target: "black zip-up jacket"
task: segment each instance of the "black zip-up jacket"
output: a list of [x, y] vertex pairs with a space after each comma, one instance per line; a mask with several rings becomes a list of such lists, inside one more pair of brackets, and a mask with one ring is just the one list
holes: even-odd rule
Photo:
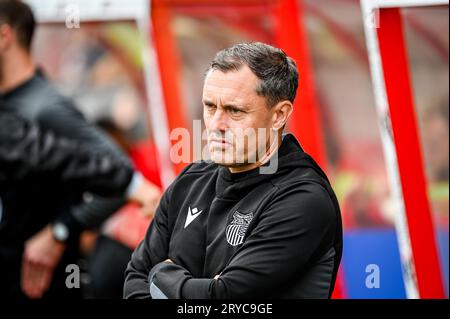
[[[2, 194], [3, 210], [3, 215], [0, 227], [0, 248], [19, 245], [49, 223], [58, 221], [64, 223], [69, 228], [70, 234], [76, 236], [83, 229], [96, 227], [125, 203], [125, 196], [107, 197], [93, 196], [93, 200], [84, 200], [83, 191], [68, 184], [55, 183], [52, 179], [43, 179], [37, 178], [10, 188], [6, 194]], [[129, 161], [114, 143], [101, 131], [86, 121], [82, 114], [75, 108], [71, 100], [61, 95], [39, 70], [33, 77], [15, 88], [0, 95], [3, 107], [19, 114], [28, 121], [35, 123], [44, 131], [52, 131], [55, 135], [77, 141], [100, 152], [108, 153], [116, 161], [123, 161], [131, 166]]]
[[[274, 174], [261, 174], [259, 169], [233, 174], [226, 168], [213, 163], [202, 162], [190, 164], [164, 194], [152, 223], [142, 243], [137, 247], [127, 268], [124, 294], [125, 298], [321, 298], [329, 298], [332, 293], [342, 253], [342, 225], [338, 202], [326, 176], [310, 156], [304, 152], [291, 134], [285, 136], [278, 152], [278, 171]], [[169, 258], [173, 263], [163, 262]]]
[[116, 158], [108, 152], [102, 152], [85, 145], [81, 142], [55, 136], [52, 132], [44, 132], [37, 126], [11, 111], [5, 111], [0, 102], [0, 194], [10, 188], [14, 183], [26, 183], [27, 178], [37, 175], [42, 179], [52, 179], [58, 183], [69, 183], [75, 187], [105, 196], [118, 196], [124, 194], [131, 181], [133, 174], [133, 168], [125, 162]]

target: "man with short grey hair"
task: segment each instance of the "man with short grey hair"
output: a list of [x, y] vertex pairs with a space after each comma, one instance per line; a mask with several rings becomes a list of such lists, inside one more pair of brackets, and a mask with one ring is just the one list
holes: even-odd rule
[[326, 176], [310, 156], [305, 153], [293, 135], [282, 133], [292, 111], [298, 85], [298, 74], [295, 62], [279, 49], [263, 43], [244, 43], [219, 51], [206, 74], [203, 91], [203, 116], [208, 135], [208, 145], [211, 161], [202, 161], [189, 164], [165, 192], [145, 238], [135, 251], [126, 271], [124, 298], [330, 298], [333, 289], [342, 253], [342, 225], [338, 202]]

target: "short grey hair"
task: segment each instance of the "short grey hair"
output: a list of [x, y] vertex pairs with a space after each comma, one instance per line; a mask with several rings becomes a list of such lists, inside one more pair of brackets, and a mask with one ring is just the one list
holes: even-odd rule
[[270, 45], [258, 42], [251, 43], [241, 43], [225, 49], [217, 53], [215, 57], [210, 64], [207, 74], [212, 70], [218, 70], [222, 72], [238, 71], [246, 64], [250, 69], [260, 80], [260, 82], [256, 89], [257, 94], [266, 98], [267, 106], [271, 107], [282, 101], [287, 100], [293, 103], [295, 99], [298, 86], [298, 73], [295, 61], [286, 55], [284, 51]]

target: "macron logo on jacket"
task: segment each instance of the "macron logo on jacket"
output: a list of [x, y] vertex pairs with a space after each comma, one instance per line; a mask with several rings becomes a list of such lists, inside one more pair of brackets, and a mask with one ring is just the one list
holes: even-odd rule
[[189, 205], [188, 212], [186, 220], [184, 227], [185, 228], [195, 219], [204, 211], [202, 210], [198, 211], [198, 209], [197, 208], [193, 208], [192, 211], [190, 206]]

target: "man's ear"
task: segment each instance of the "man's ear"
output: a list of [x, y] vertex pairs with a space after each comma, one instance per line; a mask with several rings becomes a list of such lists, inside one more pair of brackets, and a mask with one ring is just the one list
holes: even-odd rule
[[293, 110], [293, 106], [291, 102], [287, 100], [277, 103], [272, 109], [273, 114], [272, 119], [272, 129], [277, 130], [277, 131], [283, 128], [286, 124]]
[[6, 24], [0, 24], [0, 51], [2, 51], [10, 47], [13, 41], [14, 33], [13, 35], [13, 30], [10, 25]]

